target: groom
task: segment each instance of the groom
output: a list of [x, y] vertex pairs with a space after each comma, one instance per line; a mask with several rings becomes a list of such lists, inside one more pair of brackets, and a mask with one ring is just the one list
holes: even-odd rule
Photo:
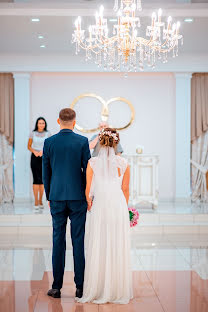
[[76, 286], [76, 292], [75, 296], [81, 298], [83, 291], [84, 270], [85, 266], [84, 249], [84, 241], [87, 204], [85, 196], [86, 178], [86, 170], [88, 161], [90, 157], [90, 153], [88, 139], [73, 132], [76, 122], [76, 115], [75, 111], [69, 108], [65, 108], [60, 111], [58, 121], [61, 131], [45, 140], [43, 152], [43, 180], [45, 189], [46, 197], [49, 202], [53, 224], [53, 251], [52, 255], [53, 273], [54, 280], [52, 285], [52, 289], [48, 290], [48, 295], [57, 298], [61, 297], [61, 290], [63, 283], [63, 279], [65, 263], [66, 239], [66, 228], [68, 216], [71, 222], [71, 236], [73, 249], [74, 267], [74, 279]]

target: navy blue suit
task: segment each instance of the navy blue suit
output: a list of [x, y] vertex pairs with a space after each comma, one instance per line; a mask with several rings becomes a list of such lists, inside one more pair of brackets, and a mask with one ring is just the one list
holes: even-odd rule
[[87, 206], [85, 195], [86, 179], [86, 170], [88, 161], [90, 157], [90, 153], [88, 139], [75, 133], [69, 129], [63, 129], [58, 133], [45, 140], [43, 152], [43, 181], [45, 189], [46, 197], [50, 202], [50, 206], [53, 223], [53, 253], [52, 257], [54, 281], [52, 287], [55, 289], [62, 289], [65, 262], [66, 240], [66, 228], [68, 216], [71, 222], [71, 234], [73, 250], [75, 279], [76, 288], [83, 288], [85, 260], [84, 255], [84, 242], [85, 226]]

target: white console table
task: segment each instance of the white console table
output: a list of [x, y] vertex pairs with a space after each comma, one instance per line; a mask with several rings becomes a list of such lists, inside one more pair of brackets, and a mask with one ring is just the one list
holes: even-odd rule
[[128, 162], [130, 166], [131, 177], [130, 180], [130, 201], [133, 205], [143, 203], [148, 203], [152, 204], [153, 208], [157, 208], [158, 204], [159, 187], [158, 182], [158, 177], [159, 155], [136, 154], [138, 155], [124, 155]]

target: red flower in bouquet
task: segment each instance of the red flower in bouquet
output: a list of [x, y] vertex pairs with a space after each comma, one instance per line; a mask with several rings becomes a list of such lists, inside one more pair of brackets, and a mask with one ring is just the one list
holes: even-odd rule
[[138, 211], [134, 208], [133, 207], [129, 207], [128, 210], [129, 210], [130, 226], [133, 227], [137, 225], [139, 219], [139, 215]]

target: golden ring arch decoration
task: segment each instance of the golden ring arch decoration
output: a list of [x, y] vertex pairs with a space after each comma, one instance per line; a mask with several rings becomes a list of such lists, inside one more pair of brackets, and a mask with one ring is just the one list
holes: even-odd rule
[[[84, 93], [86, 94], [82, 94], [74, 99], [70, 107], [71, 108], [73, 109], [77, 102], [81, 99], [87, 97], [95, 98], [96, 99], [102, 104], [101, 119], [103, 121], [107, 122], [109, 117], [109, 110], [108, 106], [112, 103], [118, 101], [120, 101], [126, 103], [129, 107], [131, 111], [131, 117], [129, 122], [124, 126], [119, 128], [117, 127], [112, 127], [119, 131], [128, 128], [133, 122], [135, 118], [135, 112], [134, 107], [131, 102], [126, 99], [122, 97], [117, 97], [109, 99], [111, 100], [106, 101], [100, 96], [97, 95], [92, 93]], [[78, 130], [85, 133], [89, 133], [99, 131], [99, 127], [91, 129], [86, 129], [76, 124], [75, 127]]]

